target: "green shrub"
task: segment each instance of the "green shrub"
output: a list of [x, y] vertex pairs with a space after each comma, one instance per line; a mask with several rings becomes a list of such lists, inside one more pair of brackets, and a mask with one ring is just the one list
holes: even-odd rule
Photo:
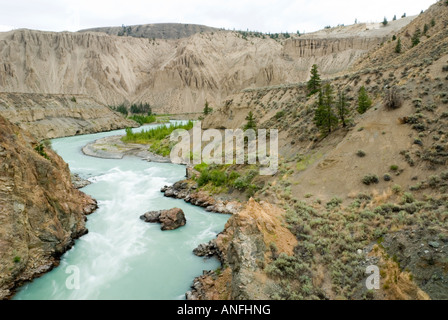
[[17, 256], [16, 255], [13, 259], [13, 262], [16, 263], [20, 263], [21, 259], [21, 257]]
[[391, 165], [390, 168], [391, 171], [398, 171], [399, 167], [396, 165]]
[[213, 184], [213, 185], [218, 187], [221, 186], [225, 185], [227, 181], [227, 175], [225, 172], [218, 170], [215, 169], [215, 170], [210, 171], [209, 176], [210, 180]]
[[443, 180], [448, 180], [448, 171], [445, 171], [441, 173], [440, 178]]
[[234, 171], [232, 171], [229, 175], [229, 180], [235, 180], [239, 178], [240, 176], [240, 174], [238, 172]]
[[284, 117], [285, 113], [285, 111], [280, 111], [276, 113], [275, 118], [278, 120], [283, 117]]
[[256, 170], [251, 170], [244, 176], [242, 176], [236, 179], [233, 184], [233, 187], [237, 189], [242, 191], [250, 187], [253, 179], [258, 175], [258, 171]]
[[407, 202], [407, 204], [414, 203], [415, 201], [415, 199], [413, 195], [411, 194], [413, 193], [404, 193], [403, 197], [402, 198], [402, 203], [406, 204]]
[[428, 183], [431, 188], [435, 188], [439, 185], [441, 181], [439, 177], [435, 175], [431, 176], [430, 176], [428, 180]]
[[43, 143], [39, 143], [34, 149], [37, 153], [43, 157], [48, 160], [50, 160], [50, 159], [45, 151], [45, 148]]
[[201, 172], [209, 167], [208, 164], [204, 163], [202, 163], [200, 164], [195, 166], [194, 169], [199, 172]]
[[209, 183], [210, 179], [210, 173], [208, 169], [206, 169], [202, 171], [200, 176], [199, 177], [197, 182], [199, 187], [201, 187]]
[[139, 115], [133, 115], [128, 118], [135, 121], [141, 125], [157, 122], [157, 118], [153, 115], [149, 116]]
[[141, 114], [148, 115], [148, 116], [152, 115], [152, 111], [151, 106], [147, 103], [141, 103], [137, 104], [133, 104], [130, 106], [130, 110], [132, 114]]
[[326, 205], [327, 209], [331, 209], [339, 206], [343, 202], [341, 198], [335, 197], [331, 199]]
[[[206, 186], [204, 185], [210, 184], [215, 187], [232, 186], [236, 180], [240, 177], [239, 172], [234, 171], [227, 173], [224, 168], [226, 167], [211, 168], [205, 163], [195, 166], [195, 169], [201, 173], [197, 181], [199, 187]], [[246, 185], [245, 188], [250, 187], [250, 185]]]
[[374, 184], [379, 183], [379, 179], [377, 175], [369, 174], [371, 175], [366, 175], [362, 180], [362, 182], [366, 185]]
[[129, 113], [127, 108], [123, 104], [121, 105], [120, 105], [116, 107], [111, 106], [110, 108], [113, 110], [114, 110], [126, 116], [128, 116]]
[[300, 262], [297, 258], [293, 256], [289, 256], [285, 253], [281, 253], [276, 260], [271, 263], [266, 269], [268, 275], [275, 278], [287, 278], [294, 279], [298, 277], [298, 275], [302, 274], [308, 271], [309, 267], [308, 265]]
[[362, 157], [361, 158], [366, 156], [366, 153], [362, 150], [358, 150], [356, 154], [358, 157]]
[[172, 145], [168, 143], [163, 143], [162, 139], [158, 141], [156, 141], [151, 144], [150, 151], [156, 154], [160, 155], [164, 157], [168, 157], [170, 155], [171, 151], [173, 145]]

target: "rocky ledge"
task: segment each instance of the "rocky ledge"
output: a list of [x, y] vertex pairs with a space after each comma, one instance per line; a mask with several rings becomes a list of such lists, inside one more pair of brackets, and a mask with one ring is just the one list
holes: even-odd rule
[[91, 182], [87, 180], [82, 178], [77, 174], [71, 174], [71, 180], [72, 184], [75, 189], [81, 189], [91, 184]]
[[206, 192], [201, 191], [197, 191], [197, 184], [187, 180], [176, 182], [173, 186], [164, 186], [161, 190], [164, 194], [164, 196], [179, 199], [184, 199], [185, 202], [193, 204], [193, 205], [205, 208], [206, 211], [224, 214], [236, 214], [242, 209], [243, 205], [240, 202], [215, 199]]
[[221, 262], [222, 267], [218, 270], [205, 272], [194, 280], [191, 290], [186, 293], [187, 300], [266, 300], [270, 298], [269, 293], [276, 284], [265, 275], [264, 267], [270, 262], [269, 247], [274, 243], [279, 253], [283, 252], [289, 255], [293, 255], [293, 250], [297, 243], [297, 239], [284, 225], [284, 210], [265, 202], [257, 203], [254, 199], [250, 199], [242, 210], [231, 217], [228, 221], [223, 232], [207, 244], [201, 244], [193, 251], [196, 255], [205, 257], [216, 256]]
[[163, 231], [170, 230], [174, 230], [180, 228], [186, 224], [186, 220], [184, 212], [178, 208], [174, 208], [169, 210], [154, 211], [148, 212], [141, 216], [140, 219], [146, 222], [151, 223], [161, 223], [161, 228]]

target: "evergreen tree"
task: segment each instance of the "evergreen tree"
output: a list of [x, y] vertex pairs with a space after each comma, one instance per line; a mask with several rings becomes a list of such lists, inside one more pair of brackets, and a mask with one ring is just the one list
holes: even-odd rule
[[325, 120], [324, 122], [325, 116], [325, 112], [326, 110], [324, 106], [323, 99], [323, 93], [322, 88], [319, 92], [318, 102], [316, 102], [315, 109], [315, 114], [314, 121], [317, 127], [323, 131], [325, 131], [321, 129], [324, 127]]
[[349, 106], [346, 96], [344, 92], [339, 91], [338, 96], [338, 101], [336, 107], [337, 115], [344, 128], [347, 126], [346, 119], [349, 113], [348, 104]]
[[384, 19], [382, 23], [385, 27], [388, 23], [388, 21], [386, 17], [384, 17]]
[[417, 46], [420, 42], [421, 32], [420, 28], [417, 28], [413, 35], [411, 40], [412, 42], [412, 47], [413, 47]]
[[334, 102], [333, 90], [330, 84], [327, 84], [323, 89], [319, 91], [319, 98], [316, 109], [315, 114], [315, 120], [314, 118], [315, 123], [319, 128], [323, 134], [327, 134], [332, 132], [332, 130], [336, 127], [338, 123], [338, 119], [333, 110], [335, 100]]
[[256, 122], [252, 111], [251, 110], [246, 118], [247, 122], [245, 126], [244, 125], [244, 130], [248, 130], [251, 129], [256, 130]]
[[203, 111], [204, 116], [205, 115], [208, 115], [212, 113], [213, 109], [210, 108], [209, 105], [208, 101], [206, 101], [205, 104]]
[[320, 76], [318, 72], [318, 68], [316, 64], [315, 63], [312, 67], [311, 72], [311, 77], [307, 84], [308, 92], [308, 96], [314, 95], [314, 94], [319, 92], [321, 88], [321, 81]]
[[368, 95], [367, 91], [364, 86], [362, 86], [359, 91], [358, 96], [358, 112], [361, 114], [365, 113], [371, 106], [372, 104], [372, 102]]
[[394, 21], [398, 20], [397, 19], [396, 15], [394, 15], [393, 20]]
[[397, 53], [401, 53], [402, 49], [401, 38], [398, 38], [397, 44], [395, 48], [395, 52]]
[[427, 24], [425, 24], [424, 27], [423, 31], [423, 35], [426, 35], [429, 29], [429, 25]]

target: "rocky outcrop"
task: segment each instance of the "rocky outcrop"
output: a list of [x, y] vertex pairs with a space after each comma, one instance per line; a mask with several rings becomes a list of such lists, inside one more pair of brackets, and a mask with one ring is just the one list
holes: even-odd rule
[[74, 240], [88, 232], [85, 226], [86, 215], [92, 213], [96, 208], [96, 202], [91, 198], [73, 187], [68, 166], [60, 157], [49, 148], [36, 151], [37, 143], [30, 135], [0, 116], [0, 299], [4, 299], [11, 295], [16, 287], [50, 270], [58, 263], [60, 256], [74, 244]]
[[212, 239], [209, 243], [203, 244], [201, 244], [196, 248], [193, 251], [194, 254], [199, 257], [205, 257], [207, 258], [215, 256], [216, 257], [222, 262], [226, 261], [222, 255], [222, 253], [219, 249], [216, 242], [216, 239]]
[[205, 208], [206, 211], [224, 214], [234, 214], [240, 211], [242, 207], [242, 204], [236, 201], [218, 200], [211, 196], [206, 192], [201, 191], [197, 192], [197, 184], [187, 180], [183, 180], [185, 181], [180, 181], [171, 186], [164, 186], [161, 190], [167, 198], [168, 197], [182, 199], [186, 202], [190, 203], [197, 206]]
[[279, 251], [292, 255], [293, 249], [297, 244], [295, 236], [284, 226], [283, 217], [284, 212], [278, 208], [265, 202], [258, 203], [254, 200], [250, 199], [243, 210], [231, 217], [227, 223], [223, 232], [218, 235], [216, 239], [210, 243], [199, 247], [194, 251], [198, 254], [206, 254], [212, 253], [220, 257], [223, 266], [228, 266], [218, 275], [214, 273], [206, 273], [195, 279], [191, 290], [185, 295], [190, 300], [214, 299], [250, 300], [269, 299], [269, 287], [273, 284], [264, 272], [264, 267], [270, 260], [268, 249], [271, 244], [275, 244]]
[[91, 182], [87, 180], [82, 178], [77, 174], [71, 174], [71, 179], [73, 187], [77, 189], [81, 189], [91, 184]]
[[20, 93], [0, 93], [0, 115], [4, 117], [21, 128], [31, 133], [35, 138], [39, 140], [109, 131], [129, 127], [138, 127], [137, 123], [126, 119], [121, 115], [113, 111], [101, 103], [85, 96], [75, 95], [30, 94]]
[[[392, 233], [385, 236], [382, 245], [384, 249], [398, 264], [401, 270], [406, 270], [411, 273], [415, 284], [432, 299], [437, 300], [448, 300], [448, 263], [447, 259], [448, 253], [448, 229], [439, 227], [431, 228], [414, 228]], [[405, 299], [406, 295], [397, 295], [387, 298], [398, 299]], [[404, 292], [403, 287], [400, 292]]]
[[172, 230], [178, 229], [186, 224], [186, 220], [184, 212], [178, 208], [174, 208], [169, 210], [153, 211], [146, 213], [139, 218], [145, 222], [152, 223], [161, 223], [161, 228], [163, 231]]

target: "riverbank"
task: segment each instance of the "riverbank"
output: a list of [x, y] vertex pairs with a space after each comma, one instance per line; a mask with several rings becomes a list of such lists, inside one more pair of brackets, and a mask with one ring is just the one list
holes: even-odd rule
[[221, 262], [221, 267], [215, 270], [204, 271], [202, 275], [195, 278], [190, 290], [185, 295], [187, 300], [246, 300], [271, 299], [271, 292], [275, 291], [277, 283], [268, 277], [265, 269], [279, 254], [293, 255], [294, 248], [297, 244], [297, 239], [286, 226], [283, 210], [267, 202], [257, 202], [252, 198], [243, 203], [228, 198], [224, 199], [219, 195], [211, 195], [207, 192], [198, 190], [197, 183], [192, 179], [197, 173], [191, 168], [187, 168], [187, 180], [179, 181], [171, 186], [166, 186], [160, 190], [167, 197], [181, 199], [196, 206], [203, 207], [207, 211], [228, 214], [232, 214], [223, 231], [208, 243], [201, 244], [192, 252], [197, 256], [206, 258], [215, 257]]

